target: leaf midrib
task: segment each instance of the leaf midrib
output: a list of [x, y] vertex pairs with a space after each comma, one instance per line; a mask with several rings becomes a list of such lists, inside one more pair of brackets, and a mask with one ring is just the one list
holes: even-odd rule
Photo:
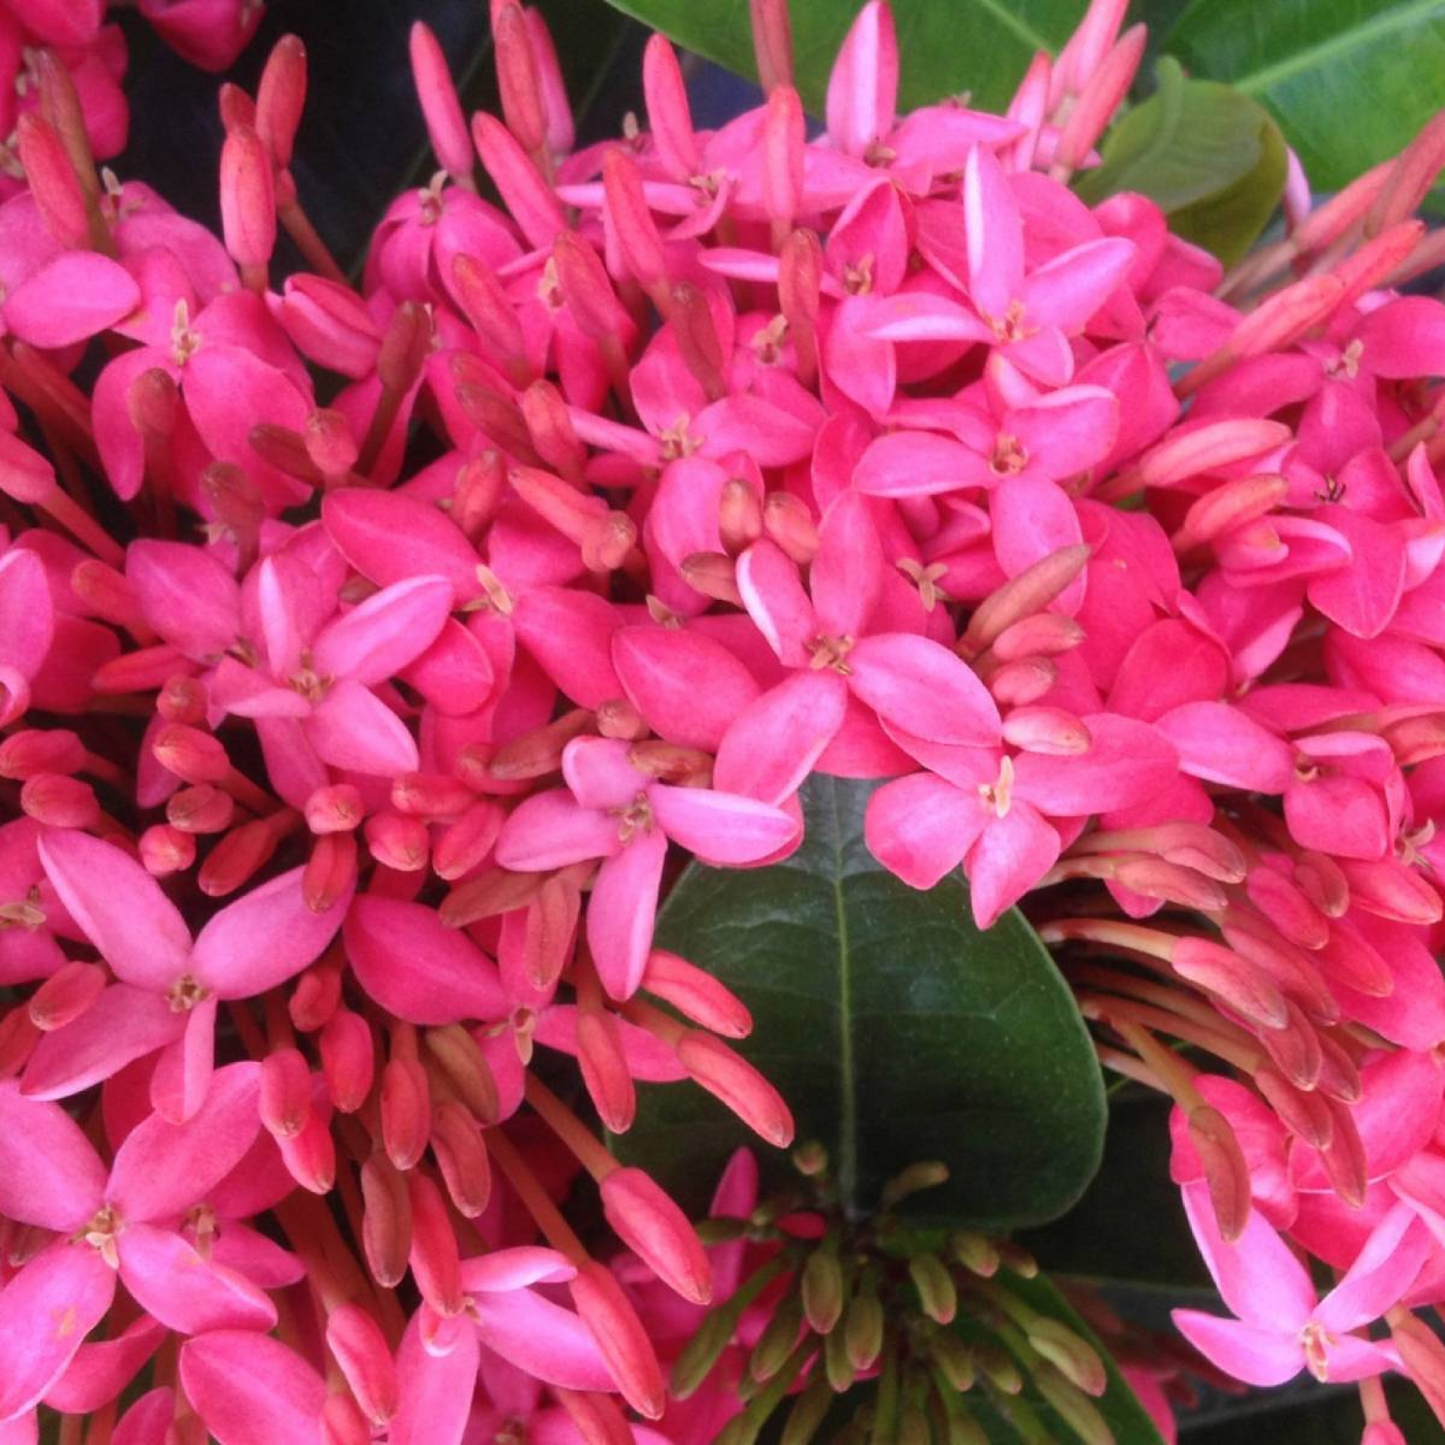
[[[1244, 76], [1230, 78], [1230, 83], [1237, 89], [1256, 96], [1282, 81], [1311, 70], [1357, 48], [1367, 45], [1445, 9], [1440, 0], [1411, 0], [1404, 4], [1309, 46]], [[1175, 30], [1187, 29], [1188, 14]]]

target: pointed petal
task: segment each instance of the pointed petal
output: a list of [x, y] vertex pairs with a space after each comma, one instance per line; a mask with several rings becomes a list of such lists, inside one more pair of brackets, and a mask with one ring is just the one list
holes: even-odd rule
[[964, 177], [964, 206], [970, 294], [982, 314], [1001, 319], [1005, 314], [1011, 301], [1020, 297], [1024, 271], [1024, 247], [1022, 218], [1008, 179], [994, 155], [984, 147], [975, 147], [969, 156]]
[[185, 1027], [185, 1015], [172, 1011], [164, 997], [152, 990], [121, 984], [105, 989], [95, 1003], [75, 1021], [41, 1038], [24, 1073], [23, 1086], [26, 1095], [41, 1099], [64, 1098], [116, 1073], [123, 1067], [179, 1038]]
[[883, 718], [931, 741], [978, 746], [997, 744], [1001, 726], [996, 705], [984, 684], [966, 663], [942, 644], [920, 636], [898, 633], [861, 638], [847, 656], [851, 691]]
[[253, 997], [290, 978], [314, 960], [332, 939], [346, 914], [350, 896], [349, 890], [328, 909], [317, 913], [306, 904], [302, 889], [304, 869], [298, 868], [278, 876], [227, 905], [206, 924], [196, 941], [191, 963], [194, 976], [224, 998]]
[[830, 75], [826, 99], [827, 134], [836, 148], [845, 154], [862, 158], [874, 143], [880, 141], [893, 130], [899, 73], [899, 58], [891, 8], [882, 0], [871, 0], [858, 13], [840, 49]]
[[100, 1207], [106, 1183], [106, 1169], [79, 1125], [57, 1104], [26, 1098], [13, 1080], [0, 1083], [0, 1214], [20, 1223], [31, 1224], [64, 1233], [72, 1233], [86, 1223]]
[[1348, 1333], [1375, 1322], [1408, 1294], [1432, 1250], [1431, 1237], [1425, 1225], [1408, 1203], [1400, 1202], [1377, 1225], [1347, 1273], [1320, 1303], [1313, 1317], [1332, 1334]]
[[883, 504], [871, 503], [857, 491], [851, 489], [842, 493], [831, 505], [820, 527], [820, 546], [810, 568], [809, 584], [820, 630], [828, 636], [856, 636], [863, 633], [882, 592], [887, 568], [871, 507]]
[[971, 906], [976, 925], [982, 929], [990, 928], [1006, 908], [1013, 906], [1044, 875], [1057, 859], [1061, 845], [1059, 836], [1028, 803], [1016, 801], [1005, 817], [989, 821], [964, 862], [971, 891]]
[[571, 1311], [549, 1301], [531, 1289], [523, 1288], [480, 1302], [476, 1331], [481, 1341], [507, 1361], [537, 1379], [569, 1389], [613, 1392], [617, 1388], [588, 1327]]
[[650, 727], [666, 741], [715, 752], [732, 722], [762, 691], [748, 668], [724, 645], [699, 632], [654, 626], [636, 626], [620, 628], [612, 640], [612, 661], [624, 690]]
[[212, 1436], [222, 1445], [322, 1445], [320, 1417], [327, 1389], [313, 1368], [285, 1345], [253, 1330], [228, 1329], [202, 1335], [187, 1342], [180, 1354], [180, 1377], [186, 1393]]
[[397, 1353], [398, 1411], [388, 1423], [388, 1445], [457, 1445], [463, 1438], [472, 1409], [478, 1370], [478, 1338], [475, 1329], [463, 1327], [453, 1348], [439, 1355], [425, 1347], [418, 1313], [409, 1323]]
[[1026, 315], [1032, 324], [1047, 323], [1070, 335], [1077, 335], [1125, 278], [1137, 252], [1133, 241], [1113, 237], [1085, 243], [1057, 256], [1029, 275], [1022, 288]]
[[415, 742], [402, 720], [365, 686], [344, 678], [332, 687], [303, 724], [308, 741], [322, 760], [336, 767], [382, 777], [393, 777], [419, 769], [419, 756]]
[[753, 862], [773, 854], [792, 840], [799, 830], [796, 820], [781, 808], [734, 793], [656, 784], [647, 790], [656, 820], [668, 837], [713, 864], [732, 865]]
[[129, 1224], [118, 1237], [121, 1276], [127, 1289], [144, 1310], [169, 1328], [189, 1335], [217, 1329], [269, 1330], [276, 1322], [276, 1309], [265, 1294], [240, 1275], [215, 1262], [204, 1260], [180, 1234], [148, 1224]]
[[635, 838], [601, 866], [598, 873], [587, 912], [587, 937], [601, 981], [609, 996], [620, 1001], [630, 997], [640, 983], [652, 941], [659, 888], [668, 843], [662, 832], [654, 831]]
[[115, 1275], [93, 1248], [57, 1240], [38, 1253], [0, 1291], [0, 1356], [6, 1363], [0, 1378], [0, 1420], [6, 1420], [34, 1407], [65, 1370], [88, 1334], [108, 1311], [115, 1292]]
[[887, 783], [869, 798], [865, 819], [865, 839], [874, 857], [893, 873], [914, 888], [929, 890], [960, 863], [985, 823], [986, 816], [977, 799], [933, 774], [918, 773]]
[[63, 251], [10, 292], [3, 304], [4, 320], [10, 331], [20, 339], [42, 349], [61, 349], [95, 336], [127, 317], [140, 302], [140, 288], [122, 265], [95, 251]]
[[818, 635], [818, 622], [811, 602], [803, 587], [796, 564], [773, 543], [765, 538], [751, 545], [738, 559], [736, 571], [737, 586], [747, 612], [774, 652], [786, 666], [803, 666], [808, 660], [806, 644]]
[[323, 676], [348, 677], [368, 688], [385, 681], [425, 651], [436, 638], [451, 611], [453, 590], [446, 577], [423, 575], [381, 590], [326, 627], [317, 638], [313, 650], [315, 670]]
[[984, 456], [955, 440], [925, 432], [900, 431], [881, 437], [870, 444], [854, 472], [853, 485], [866, 494], [881, 496], [924, 496], [972, 487], [992, 486], [997, 480]]
[[1231, 1377], [1256, 1386], [1276, 1386], [1294, 1378], [1304, 1367], [1305, 1361], [1301, 1346], [1290, 1337], [1268, 1329], [1191, 1310], [1172, 1310], [1174, 1325], [1205, 1357]]
[[121, 979], [131, 984], [162, 989], [184, 973], [192, 941], [181, 915], [142, 866], [118, 847], [76, 831], [60, 830], [46, 833], [39, 842], [38, 851], [50, 879], [70, 915]]
[[796, 671], [738, 713], [717, 747], [713, 780], [720, 789], [750, 795], [777, 805], [795, 794], [843, 724], [850, 693], [843, 679], [833, 671]]
[[441, 1025], [468, 1019], [491, 1021], [506, 1016], [509, 1007], [494, 963], [461, 931], [444, 926], [433, 908], [397, 899], [364, 894], [355, 899], [342, 932], [347, 954], [359, 982], [376, 1003], [402, 1019], [422, 1025]]
[[548, 871], [582, 861], [609, 856], [619, 848], [618, 821], [597, 808], [582, 807], [568, 789], [552, 789], [523, 800], [508, 817], [497, 840], [495, 856], [499, 866], [516, 871]]

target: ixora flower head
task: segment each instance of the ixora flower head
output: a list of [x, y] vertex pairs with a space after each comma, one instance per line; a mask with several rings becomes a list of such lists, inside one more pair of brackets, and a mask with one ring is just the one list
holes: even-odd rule
[[[774, 1421], [785, 1440], [974, 1441], [987, 1429], [1125, 1445], [1171, 1437], [1188, 1380], [1358, 1382], [1370, 1445], [1401, 1439], [1383, 1379], [1406, 1376], [1445, 1420], [1445, 1351], [1416, 1312], [1445, 1300], [1445, 1015], [1438, 826], [1445, 809], [1445, 303], [1406, 290], [1445, 256], [1414, 215], [1445, 160], [1440, 123], [1322, 204], [1262, 109], [1246, 118], [1287, 179], [1282, 231], [1229, 269], [1193, 241], [1207, 200], [1173, 211], [1120, 183], [1110, 129], [1145, 53], [1122, 0], [1094, 0], [1059, 56], [1035, 55], [1002, 115], [952, 99], [900, 112], [900, 40], [884, 0], [859, 9], [810, 125], [781, 0], [751, 5], [762, 103], [716, 129], [698, 128], [677, 53], [654, 35], [642, 63], [646, 123], [579, 147], [556, 49], [537, 11], [491, 4], [501, 116], [464, 115], [439, 40], [419, 21], [408, 54], [438, 171], [391, 202], [351, 279], [303, 208], [304, 45], [282, 38], [251, 94], [221, 86], [220, 236], [98, 165], [124, 146], [123, 41], [97, 4], [0, 4], [15, 86], [0, 159], [0, 1401], [4, 1445], [50, 1429], [100, 1445], [215, 1438], [221, 1445], [750, 1444]], [[1229, 1314], [1176, 1311], [1188, 1352], [1044, 1281], [997, 1211], [956, 1216], [954, 1142], [985, 1184], [1029, 1130], [1018, 1078], [1062, 1066], [1030, 1029], [1046, 1013], [1088, 1066], [1072, 1081], [1105, 1111], [1093, 1057], [1172, 1104], [1169, 1175]], [[856, 1199], [870, 1072], [943, 1056], [945, 1143]], [[257, 28], [259, 3], [142, 0], [138, 12], [194, 64], [224, 69]], [[677, 952], [726, 868], [761, 901]], [[983, 964], [948, 951], [992, 928], [1024, 942], [987, 1006]], [[872, 1016], [866, 972], [919, 939], [923, 963]], [[838, 1171], [809, 1143], [784, 1179], [764, 1171], [798, 1131], [842, 1137]], [[778, 1031], [779, 1001], [835, 988], [800, 1038]], [[766, 977], [736, 966], [762, 930], [794, 952]], [[978, 1068], [967, 1031], [981, 1017], [1009, 1035]], [[821, 1077], [840, 1080], [841, 1120], [816, 1120]], [[830, 799], [830, 886], [810, 891]], [[722, 1181], [696, 1224], [697, 1188], [703, 1155]], [[1049, 1185], [1075, 1199], [1099, 1157], [1082, 1147], [1080, 1173]], [[882, 940], [851, 919], [900, 919]]]

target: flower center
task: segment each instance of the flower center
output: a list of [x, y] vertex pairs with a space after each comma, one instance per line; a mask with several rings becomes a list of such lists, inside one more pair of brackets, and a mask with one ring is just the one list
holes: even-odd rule
[[46, 925], [46, 913], [39, 907], [38, 887], [32, 887], [23, 899], [0, 904], [0, 931], [22, 929], [34, 932]]
[[650, 832], [653, 825], [653, 816], [649, 800], [645, 791], [639, 791], [630, 805], [611, 810], [619, 820], [618, 835], [622, 843], [626, 844], [639, 834]]
[[1331, 1340], [1329, 1333], [1318, 1323], [1311, 1321], [1302, 1329], [1299, 1337], [1310, 1373], [1320, 1382], [1327, 1382], [1329, 1375], [1329, 1365], [1327, 1347]]
[[843, 282], [845, 291], [850, 295], [864, 295], [872, 292], [874, 283], [873, 275], [874, 257], [872, 253], [867, 253], [853, 263], [846, 264], [843, 269]]
[[105, 1204], [82, 1229], [76, 1237], [97, 1250], [108, 1265], [113, 1268], [118, 1268], [118, 1254], [116, 1239], [125, 1226], [123, 1221], [113, 1206]]
[[819, 636], [806, 645], [811, 654], [810, 669], [815, 670], [830, 669], [844, 676], [851, 675], [852, 670], [844, 660], [855, 645], [855, 639], [850, 636], [835, 637]]
[[672, 461], [689, 456], [696, 452], [701, 444], [689, 431], [689, 418], [685, 415], [680, 415], [671, 426], [660, 432], [659, 441], [663, 461]]
[[188, 1012], [210, 995], [210, 990], [188, 973], [177, 978], [170, 986], [165, 995], [172, 1012], [180, 1013]]
[[990, 459], [990, 469], [996, 476], [1003, 477], [1017, 476], [1028, 466], [1029, 454], [1018, 438], [1010, 434], [1001, 433], [997, 436], [993, 454]]
[[172, 357], [176, 365], [183, 367], [200, 348], [203, 340], [201, 334], [192, 328], [189, 315], [189, 306], [184, 298], [176, 302], [171, 335]]
[[302, 667], [288, 679], [288, 685], [301, 696], [313, 704], [318, 703], [326, 694], [334, 680], [332, 676], [319, 674], [314, 667], [309, 653], [302, 653]]
[[1023, 340], [1035, 334], [1037, 328], [1027, 326], [1024, 321], [1025, 311], [1024, 304], [1019, 300], [1012, 300], [1001, 317], [985, 316], [985, 320], [990, 325], [999, 341], [1004, 344]]
[[447, 178], [445, 171], [438, 171], [431, 179], [428, 185], [419, 192], [420, 209], [418, 219], [422, 226], [434, 226], [442, 217], [444, 210], [442, 190]]
[[1014, 769], [1010, 758], [1005, 757], [1001, 761], [999, 775], [993, 783], [979, 785], [978, 791], [982, 805], [1000, 819], [1006, 817], [1011, 807], [1011, 794], [1014, 777]]

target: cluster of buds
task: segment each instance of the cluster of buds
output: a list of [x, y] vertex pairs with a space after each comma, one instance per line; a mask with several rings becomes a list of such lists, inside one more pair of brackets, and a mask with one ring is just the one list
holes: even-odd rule
[[987, 1419], [1002, 1417], [1025, 1439], [1042, 1438], [1038, 1408], [1047, 1406], [1089, 1445], [1111, 1445], [1114, 1436], [1093, 1401], [1107, 1389], [1106, 1370], [1095, 1348], [1068, 1323], [1038, 1310], [1018, 1292], [1018, 1282], [1037, 1275], [1036, 1262], [1017, 1245], [976, 1232], [919, 1229], [896, 1212], [912, 1196], [946, 1181], [949, 1171], [937, 1161], [913, 1164], [885, 1184], [873, 1209], [854, 1219], [842, 1208], [825, 1149], [811, 1141], [793, 1153], [800, 1186], [759, 1202], [758, 1165], [749, 1151], [739, 1151], [725, 1170], [700, 1233], [708, 1243], [721, 1302], [697, 1320], [684, 1320], [669, 1306], [643, 1312], [664, 1348], [689, 1327], [671, 1367], [672, 1418], [685, 1422], [678, 1438], [718, 1440], [718, 1445], [753, 1445], [771, 1418], [781, 1414], [783, 1445], [808, 1445], [828, 1423], [827, 1438], [851, 1442], [878, 1439], [905, 1445], [979, 1445], [989, 1437], [971, 1405], [986, 1400]]
[[[743, 1002], [653, 939], [657, 906], [682, 860], [742, 868], [784, 860], [801, 841], [799, 790], [812, 772], [875, 780], [865, 842], [882, 864], [919, 889], [962, 867], [980, 926], [1022, 899], [1070, 974], [1106, 1061], [1179, 1105], [1173, 1166], [1201, 1247], [1239, 1321], [1182, 1313], [1179, 1326], [1218, 1367], [1244, 1380], [1361, 1379], [1373, 1445], [1393, 1440], [1378, 1375], [1400, 1369], [1445, 1409], [1445, 1352], [1412, 1311], [1445, 1297], [1445, 1079], [1436, 816], [1445, 804], [1444, 305], [1398, 290], [1445, 255], [1413, 215], [1445, 156], [1440, 127], [1315, 211], [1296, 175], [1285, 236], [1227, 276], [1139, 194], [1087, 206], [1069, 189], [1134, 78], [1145, 40], [1117, 0], [1097, 0], [1058, 59], [1039, 54], [1002, 117], [950, 101], [898, 116], [896, 36], [884, 0], [864, 5], [832, 73], [822, 134], [808, 138], [779, 0], [757, 1], [763, 104], [712, 133], [694, 127], [676, 54], [654, 36], [643, 65], [649, 127], [578, 151], [553, 46], [537, 13], [500, 0], [492, 8], [503, 115], [464, 117], [434, 37], [419, 24], [410, 55], [440, 171], [386, 212], [355, 288], [316, 237], [289, 169], [307, 81], [301, 44], [277, 45], [254, 96], [223, 87], [222, 238], [180, 217], [146, 186], [96, 174], [83, 89], [41, 64], [39, 119], [21, 126], [26, 186], [0, 205], [0, 789], [0, 987], [0, 1429], [24, 1440], [40, 1406], [97, 1419], [87, 1438], [330, 1441], [657, 1439], [624, 1413], [662, 1422], [674, 1444], [750, 1434], [797, 1381], [802, 1418], [848, 1372], [878, 1370], [874, 1438], [968, 1438], [959, 1355], [940, 1380], [939, 1312], [966, 1307], [1022, 1358], [1055, 1408], [1093, 1439], [1092, 1371], [965, 1257], [917, 1253], [899, 1271], [871, 1234], [808, 1247], [753, 1383], [698, 1425], [666, 1389], [652, 1279], [692, 1310], [712, 1297], [716, 1267], [673, 1200], [599, 1141], [633, 1123], [638, 1082], [708, 1089], [771, 1146], [792, 1142], [788, 1105], [734, 1046], [751, 1028]], [[1344, 1274], [1321, 1303], [1294, 1248]], [[311, 270], [273, 274], [283, 228]], [[153, 1387], [119, 1417], [121, 1391], [145, 1367]], [[602, 1212], [569, 1203], [589, 1175]], [[507, 209], [480, 198], [477, 159]]]

